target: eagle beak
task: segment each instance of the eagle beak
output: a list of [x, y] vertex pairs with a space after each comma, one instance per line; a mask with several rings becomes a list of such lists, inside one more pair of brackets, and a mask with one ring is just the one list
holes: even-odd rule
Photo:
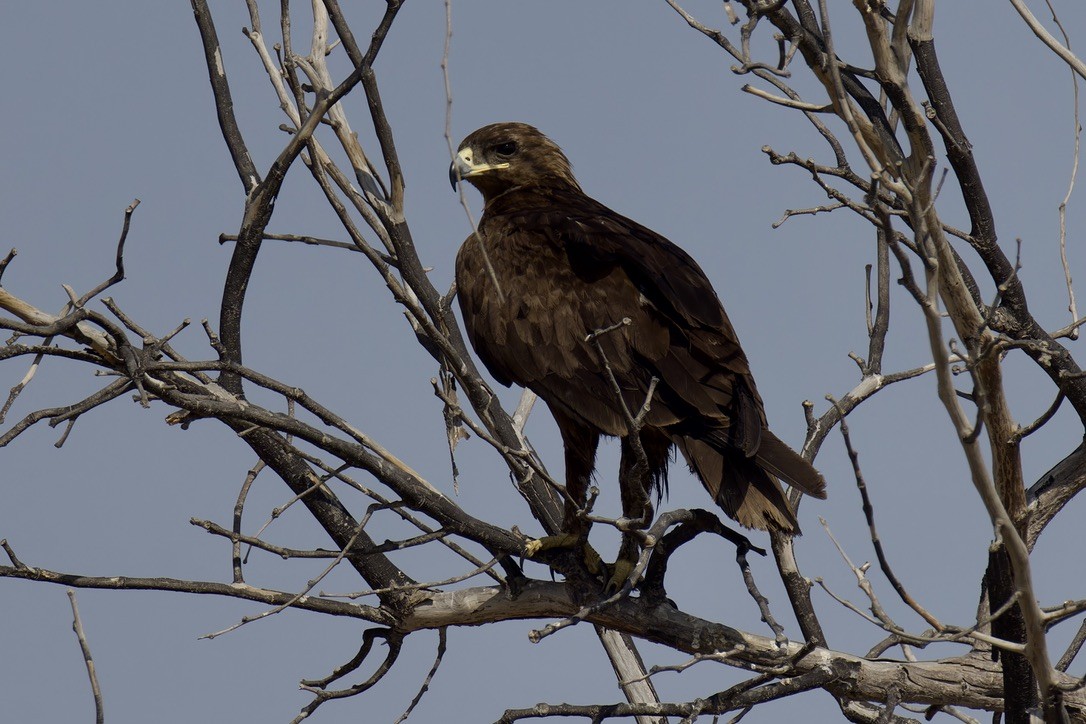
[[455, 191], [458, 182], [467, 176], [471, 166], [464, 165], [459, 155], [451, 164], [449, 170], [449, 179], [452, 187]]
[[508, 163], [489, 164], [483, 163], [475, 163], [473, 150], [469, 147], [460, 150], [450, 167], [449, 176], [451, 185], [455, 189], [458, 182], [489, 171], [510, 168]]

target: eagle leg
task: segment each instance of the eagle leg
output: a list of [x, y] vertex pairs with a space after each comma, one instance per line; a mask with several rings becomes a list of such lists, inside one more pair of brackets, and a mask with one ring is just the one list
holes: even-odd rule
[[587, 502], [587, 492], [595, 465], [595, 459], [600, 437], [599, 432], [579, 422], [555, 407], [550, 408], [557, 423], [562, 437], [564, 449], [566, 492], [562, 530], [560, 534], [547, 536], [530, 542], [526, 548], [526, 553], [530, 557], [541, 551], [559, 548], [573, 548], [584, 545], [584, 563], [589, 572], [594, 575], [603, 574], [603, 565], [599, 554], [586, 543], [590, 525], [585, 518], [585, 509]]
[[625, 586], [638, 561], [641, 549], [640, 538], [636, 532], [648, 527], [652, 522], [654, 511], [649, 495], [650, 489], [662, 487], [661, 481], [666, 472], [670, 450], [670, 442], [665, 435], [652, 428], [646, 428], [638, 433], [636, 439], [631, 435], [622, 438], [619, 476], [623, 516], [623, 522], [628, 529], [624, 531], [621, 547], [606, 587], [607, 593], [612, 593]]
[[589, 526], [584, 516], [587, 499], [587, 492], [595, 466], [595, 460], [601, 434], [596, 430], [552, 407], [552, 413], [558, 425], [563, 440], [565, 471], [566, 493], [562, 533], [580, 536], [587, 536]]

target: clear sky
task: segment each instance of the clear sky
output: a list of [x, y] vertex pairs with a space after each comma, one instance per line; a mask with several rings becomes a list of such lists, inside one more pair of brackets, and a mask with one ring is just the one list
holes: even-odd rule
[[[848, 352], [866, 353], [864, 265], [874, 260], [873, 232], [844, 213], [792, 219], [774, 231], [783, 210], [824, 204], [825, 196], [799, 169], [771, 167], [761, 147], [829, 160], [828, 151], [801, 116], [742, 93], [730, 59], [662, 3], [473, 1], [454, 2], [451, 65], [454, 137], [496, 120], [522, 120], [537, 126], [564, 147], [586, 192], [676, 241], [695, 256], [714, 282], [748, 352], [774, 431], [798, 448], [805, 430], [800, 402], [846, 393], [859, 379]], [[187, 318], [215, 320], [230, 250], [216, 239], [239, 228], [244, 195], [218, 130], [198, 34], [188, 4], [118, 0], [108, 3], [7, 3], [0, 28], [5, 147], [0, 172], [0, 252], [18, 248], [3, 287], [45, 310], [58, 311], [67, 299], [61, 283], [85, 291], [110, 275], [124, 207], [139, 197], [126, 255], [127, 280], [108, 293], [133, 317], [160, 334]], [[26, 564], [75, 573], [230, 580], [229, 545], [188, 524], [192, 516], [228, 524], [238, 487], [255, 460], [222, 424], [204, 420], [184, 432], [163, 423], [170, 409], [120, 400], [83, 417], [62, 449], [52, 447], [61, 430], [39, 425], [0, 453], [0, 531]], [[453, 495], [441, 410], [428, 381], [437, 371], [364, 259], [334, 250], [270, 242], [261, 253], [245, 310], [246, 363], [309, 392], [406, 460], [435, 485]], [[289, 721], [309, 699], [296, 682], [325, 674], [356, 651], [363, 624], [290, 611], [211, 641], [197, 639], [263, 609], [240, 602], [171, 594], [89, 591], [77, 593], [111, 722]], [[1069, 323], [1057, 245], [1057, 211], [1071, 172], [1073, 117], [1070, 73], [1029, 33], [1008, 3], [939, 3], [935, 31], [943, 66], [989, 191], [1005, 248], [1021, 237], [1024, 279], [1035, 315], [1051, 330]], [[880, 393], [849, 418], [889, 556], [911, 592], [945, 622], [972, 622], [991, 532], [935, 393], [933, 378], [923, 378]], [[534, 621], [449, 631], [449, 652], [413, 722], [492, 721], [508, 706], [617, 701], [622, 697], [591, 628], [579, 625], [533, 646], [526, 637]], [[440, 289], [452, 282], [452, 258], [470, 226], [448, 184], [442, 56], [446, 18], [440, 1], [412, 0], [402, 10], [375, 68], [406, 172], [408, 217], [422, 258]], [[86, 721], [94, 710], [63, 587], [0, 579], [0, 719], [30, 722]], [[807, 535], [797, 545], [804, 572], [864, 605], [851, 576], [817, 522], [822, 515], [856, 562], [874, 558], [839, 435], [833, 435], [817, 462], [830, 484], [828, 501], [806, 501], [799, 516]], [[241, 28], [248, 23], [243, 1], [212, 3], [240, 122], [258, 167], [265, 170], [286, 140], [276, 99]], [[765, 635], [726, 545], [698, 540], [676, 558], [669, 592], [684, 610]], [[476, 516], [534, 533], [539, 530], [485, 444], [473, 438], [459, 447], [459, 502]], [[433, 658], [436, 634], [412, 635], [396, 671], [364, 698], [322, 706], [314, 721], [392, 722], [408, 705]], [[1035, 555], [1038, 591], [1045, 605], [1082, 597], [1086, 572], [1077, 525], [1086, 508], [1077, 500], [1042, 538]], [[300, 166], [288, 177], [269, 231], [343, 239], [343, 232]], [[8, 424], [36, 408], [71, 403], [103, 383], [83, 366], [49, 361], [12, 409]], [[885, 370], [907, 369], [930, 359], [915, 305], [896, 288]], [[1034, 480], [1078, 445], [1083, 432], [1066, 409], [1024, 448], [1026, 479]], [[656, 679], [663, 698], [680, 701], [716, 692], [742, 679], [741, 671], [705, 664]], [[863, 654], [884, 635], [818, 592], [815, 600], [834, 648]], [[1045, 410], [1054, 394], [1030, 365], [1012, 357], [1008, 380], [1015, 416], [1023, 425]], [[254, 553], [247, 576], [254, 583], [296, 591], [320, 568]], [[816, 693], [754, 711], [745, 722], [839, 718], [830, 696]], [[266, 538], [295, 548], [329, 543], [299, 508], [270, 526]], [[284, 485], [265, 472], [251, 494], [244, 530], [252, 534], [289, 495]], [[1074, 197], [1068, 213], [1069, 251], [1075, 276], [1086, 279], [1086, 202]], [[866, 63], [851, 3], [832, 3], [839, 54]], [[546, 411], [538, 410], [527, 431], [554, 471], [561, 468], [560, 448]], [[756, 575], [791, 636], [799, 636], [770, 562], [756, 561]], [[710, 506], [700, 486], [676, 465], [668, 507]], [[615, 444], [600, 457], [604, 504], [617, 511]], [[176, 342], [192, 359], [211, 356], [197, 323]], [[345, 105], [367, 148], [374, 149], [360, 92]], [[1086, 6], [1067, 0], [1055, 3], [1067, 28], [1086, 28]], [[914, 631], [925, 625], [902, 610], [880, 575], [874, 575], [884, 604]], [[690, 2], [688, 9], [709, 25], [727, 25], [719, 2]], [[447, 574], [430, 560], [405, 554], [404, 565], [419, 580]], [[353, 13], [355, 36], [368, 38], [382, 2]], [[27, 369], [24, 361], [0, 364], [0, 391], [17, 384]], [[967, 225], [949, 183], [940, 207], [950, 224]], [[817, 104], [825, 99], [797, 65], [796, 87]], [[346, 572], [321, 585], [325, 590], [357, 590], [359, 582]], [[648, 663], [676, 663], [684, 657], [645, 644]], [[276, 31], [278, 3], [263, 3], [265, 31]], [[1051, 635], [1057, 657], [1076, 624], [1066, 624]], [[762, 33], [758, 51], [775, 58], [773, 43]], [[930, 648], [918, 654], [938, 658], [961, 650]], [[300, 2], [295, 43], [306, 41]]]

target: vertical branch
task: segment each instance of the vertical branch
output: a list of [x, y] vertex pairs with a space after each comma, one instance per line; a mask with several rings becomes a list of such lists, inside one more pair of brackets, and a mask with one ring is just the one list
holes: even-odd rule
[[[1068, 310], [1071, 314], [1072, 324], [1078, 321], [1078, 313], [1071, 273], [1067, 255], [1066, 240], [1066, 210], [1075, 186], [1080, 157], [1081, 126], [1080, 122], [1078, 77], [1072, 69], [1071, 76], [1073, 89], [1074, 127], [1074, 146], [1072, 168], [1067, 191], [1058, 208], [1059, 216], [1059, 243], [1061, 263], [1063, 267], [1069, 302]], [[1065, 45], [1070, 49], [1070, 39], [1058, 17], [1050, 0], [1045, 0], [1053, 19], [1063, 36]], [[1068, 335], [1073, 341], [1078, 338], [1079, 331], [1077, 326], [1072, 328]]]
[[[456, 161], [456, 151], [454, 147], [451, 128], [453, 103], [449, 70], [449, 59], [451, 47], [452, 27], [451, 0], [445, 0], [446, 20], [446, 30], [443, 54], [441, 64], [446, 100], [445, 125], [445, 138], [451, 163]], [[478, 247], [481, 252], [491, 282], [495, 287], [499, 300], [504, 300], [504, 293], [503, 288], [495, 272], [487, 246], [478, 234], [478, 228], [468, 203], [464, 189], [464, 185], [457, 176], [456, 190], [461, 205], [464, 210], [473, 234], [477, 237]]]
[[[632, 636], [596, 624], [595, 630], [607, 654], [620, 687], [630, 704], [660, 704], [659, 697]], [[636, 717], [637, 724], [666, 724], [666, 720], [647, 715], [640, 715]]]
[[[1007, 715], [1010, 722], [1026, 722], [1034, 702], [1036, 682], [1040, 684], [1047, 711], [1052, 679], [1044, 629], [1032, 590], [1030, 565], [1022, 538], [1027, 526], [1020, 450], [1013, 418], [1003, 389], [1001, 361], [987, 327], [986, 319], [965, 286], [957, 259], [953, 256], [938, 219], [928, 179], [916, 180], [917, 196], [909, 212], [921, 245], [928, 250], [929, 295], [938, 294], [944, 301], [957, 333], [967, 347], [978, 407], [978, 424], [986, 423], [992, 458], [992, 478], [978, 464], [982, 455], [975, 442], [978, 431], [965, 419], [957, 400], [946, 397], [947, 388], [951, 388], [941, 336], [930, 339], [936, 363], [941, 399], [950, 414], [972, 471], [972, 476], [1003, 546], [994, 548], [987, 575], [990, 608], [996, 610], [1020, 594], [1020, 603], [993, 622], [993, 633], [1001, 638], [1026, 644], [1026, 655], [1002, 652]], [[947, 129], [947, 151], [966, 198], [973, 226], [974, 244], [984, 259], [1004, 301], [1004, 290], [1013, 290], [1011, 307], [1026, 311], [1024, 292], [1012, 266], [995, 241], [994, 215], [938, 65], [931, 28], [934, 11], [929, 0], [920, 0], [910, 30], [921, 74], [940, 119], [939, 127]], [[930, 297], [924, 308], [930, 333], [938, 329], [934, 297]]]
[[232, 546], [232, 559], [233, 579], [234, 583], [244, 583], [240, 538], [242, 527], [242, 518], [248, 493], [253, 483], [266, 464], [260, 459], [248, 472], [239, 491], [233, 511], [232, 530], [233, 535]]
[[372, 121], [388, 172], [390, 185], [391, 221], [397, 224], [403, 224], [404, 180], [391, 127], [384, 113], [372, 65], [402, 4], [402, 0], [387, 0], [386, 11], [373, 35], [367, 51], [363, 55], [344, 16], [337, 0], [323, 0], [334, 27], [341, 40], [351, 62], [360, 70]]
[[[521, 449], [520, 438], [509, 417], [500, 407], [496, 396], [486, 387], [476, 368], [451, 310], [431, 283], [416, 252], [407, 221], [395, 212], [396, 204], [393, 198], [392, 213], [385, 207], [376, 204], [375, 210], [385, 225], [396, 251], [397, 263], [406, 287], [410, 288], [435, 325], [445, 334], [455, 358], [451, 367], [473, 407], [486, 424], [494, 430], [501, 443], [513, 449]], [[336, 0], [323, 0], [332, 22], [349, 57], [356, 67], [370, 72], [363, 74], [363, 83], [372, 120], [380, 142], [386, 166], [391, 177], [400, 173], [391, 131], [377, 91], [376, 79], [368, 65], [373, 59], [401, 2], [397, 0], [388, 0], [388, 7], [368, 50], [363, 54], [354, 37]], [[550, 535], [560, 531], [563, 517], [563, 503], [558, 493], [539, 476], [527, 468], [517, 471], [518, 490], [530, 503], [533, 513]], [[390, 180], [395, 197], [396, 180]]]
[[[958, 326], [962, 321], [961, 306], [951, 307], [962, 300], [955, 293], [955, 284], [941, 279], [943, 275], [953, 276], [957, 269], [946, 249], [946, 241], [937, 230], [930, 238], [935, 246], [934, 256], [926, 267], [928, 297], [922, 305], [928, 329], [930, 346], [935, 360], [939, 395], [959, 437], [970, 471], [972, 481], [986, 508], [998, 538], [1002, 539], [1013, 576], [1013, 589], [1020, 593], [1019, 608], [1023, 616], [1025, 656], [1040, 688], [1047, 721], [1061, 721], [1056, 712], [1062, 710], [1047, 649], [1044, 615], [1038, 605], [1034, 591], [1028, 550], [997, 490], [996, 483], [989, 474], [972, 424], [961, 407], [953, 383], [947, 351], [943, 343], [937, 298], [947, 300], [949, 314]], [[988, 384], [1000, 384], [999, 372], [989, 368], [998, 366], [997, 360], [974, 360], [974, 379], [983, 392], [988, 408], [984, 417], [988, 421], [990, 437], [993, 423], [1002, 426], [995, 418], [1000, 414], [1002, 391], [999, 387], [987, 388]], [[1013, 472], [1008, 469], [1017, 459], [1017, 444], [1004, 444], [1004, 457], [994, 450], [996, 469], [1007, 475]], [[1016, 688], [1020, 686], [1032, 688], [1027, 672], [1018, 671], [1008, 682]], [[1019, 707], [1025, 717], [1029, 702], [1021, 702]], [[918, 228], [922, 238], [931, 229], [922, 225]], [[1000, 604], [992, 600], [992, 609]]]
[[[926, 294], [911, 286], [924, 311], [938, 382], [938, 392], [961, 443], [975, 487], [989, 514], [997, 540], [1004, 546], [1004, 591], [992, 589], [994, 611], [1005, 601], [1020, 604], [1002, 616], [996, 626], [1021, 615], [1018, 633], [1001, 637], [1020, 643], [1028, 668], [1015, 672], [1004, 658], [1005, 690], [1017, 685], [1033, 690], [1031, 675], [1038, 677], [1047, 721], [1059, 721], [1063, 715], [1045, 642], [1045, 616], [1036, 603], [1028, 554], [1023, 539], [1028, 520], [1017, 431], [1005, 393], [995, 331], [1016, 341], [1052, 380], [1086, 423], [1086, 377], [1069, 353], [1030, 314], [1023, 285], [997, 240], [994, 213], [937, 60], [932, 33], [935, 0], [901, 0], [895, 12], [880, 2], [857, 0], [854, 4], [862, 17], [876, 70], [868, 77], [877, 81], [891, 109], [866, 103], [863, 88], [852, 66], [836, 58], [827, 0], [793, 0], [798, 22], [783, 4], [744, 0], [749, 15], [767, 17], [799, 48], [808, 66], [828, 92], [834, 111], [843, 119], [873, 173], [875, 182], [860, 189], [883, 188], [871, 192], [867, 207], [885, 207], [878, 260], [887, 259], [881, 242], [898, 254], [888, 211], [903, 212], [915, 235], [911, 248], [923, 257], [928, 286]], [[984, 307], [968, 269], [949, 243], [934, 205], [938, 192], [932, 190], [936, 159], [931, 127], [938, 129], [967, 207], [972, 227], [968, 235], [957, 233], [975, 248], [1000, 293], [993, 309]], [[965, 349], [961, 355], [974, 382], [977, 422], [965, 414], [954, 387], [938, 306], [942, 302]], [[1081, 63], [1040, 28], [1020, 0], [1011, 0], [1038, 35], [1081, 75]], [[910, 150], [908, 158], [894, 154], [895, 140], [877, 132], [885, 127], [885, 112], [901, 120]], [[877, 316], [869, 319], [871, 369], [877, 371], [883, 348]], [[911, 53], [931, 105], [915, 102], [908, 87]], [[782, 574], [794, 566], [789, 543], [773, 540]], [[1029, 702], [1007, 700], [1008, 715], [1028, 716]], [[804, 605], [802, 586], [788, 587], [794, 605]], [[979, 433], [987, 428], [990, 459]], [[1065, 245], [1061, 255], [1071, 292]]]
[[[266, 178], [255, 186], [247, 196], [243, 218], [227, 274], [220, 314], [220, 338], [225, 350], [225, 361], [238, 365], [242, 363], [241, 318], [248, 285], [265, 232], [274, 210], [274, 204], [287, 172], [304, 148], [329, 109], [358, 84], [363, 73], [357, 69], [332, 91], [323, 91], [317, 95], [319, 99], [312, 110], [270, 167]], [[235, 395], [242, 395], [241, 378], [234, 372], [225, 369], [220, 376], [220, 384]]]
[[201, 35], [209, 77], [215, 99], [215, 105], [221, 130], [246, 194], [250, 193], [260, 182], [260, 176], [248, 151], [233, 111], [233, 103], [217, 34], [206, 0], [191, 0], [194, 15]]
[[73, 614], [73, 630], [76, 634], [83, 655], [91, 685], [95, 705], [96, 717], [96, 724], [104, 724], [104, 716], [103, 699], [93, 659], [88, 642], [86, 638], [78, 608], [74, 590], [70, 588], [67, 591]]
[[834, 50], [826, 0], [818, 0], [822, 24], [822, 35], [825, 46], [825, 62], [829, 71], [827, 84], [831, 102], [838, 115], [844, 120], [852, 135], [854, 141], [877, 178], [886, 175], [886, 162], [868, 141], [873, 135], [866, 126], [861, 126], [860, 119], [853, 111], [851, 100], [844, 87], [839, 67], [839, 62]]
[[826, 636], [821, 626], [810, 595], [811, 581], [800, 572], [795, 556], [794, 538], [771, 530], [772, 551], [792, 608], [805, 640], [808, 644], [824, 647], [828, 645]]
[[[1046, 716], [1049, 721], [1061, 711], [1047, 653], [1043, 613], [1038, 608], [1032, 586], [1030, 564], [1022, 536], [1026, 530], [1024, 485], [1016, 429], [1003, 388], [1001, 360], [988, 327], [991, 314], [983, 314], [966, 283], [958, 261], [944, 235], [932, 192], [932, 145], [927, 126], [910, 96], [905, 76], [886, 36], [885, 20], [875, 13], [862, 13], [880, 82], [904, 123], [914, 153], [903, 169], [907, 195], [898, 194], [905, 202], [918, 249], [923, 251], [928, 288], [922, 303], [937, 374], [939, 395], [952, 421], [968, 461], [973, 482], [988, 511], [997, 537], [1006, 545], [1007, 573], [992, 589], [994, 609], [1018, 594], [1022, 619], [1011, 640], [1023, 642], [1028, 665], [1012, 665], [1005, 653], [1004, 673], [1009, 715], [1016, 720], [1028, 716], [1033, 690], [1033, 675], [1040, 685]], [[908, 32], [923, 80], [938, 116], [934, 123], [942, 133], [973, 222], [974, 245], [986, 263], [1002, 297], [1021, 319], [1028, 317], [1024, 291], [1012, 265], [996, 243], [994, 216], [938, 66], [931, 30], [934, 16], [933, 0], [916, 0]], [[943, 299], [956, 332], [968, 350], [968, 366], [974, 381], [978, 411], [975, 425], [967, 419], [954, 391], [938, 311], [938, 301]], [[992, 475], [987, 470], [977, 440], [981, 423], [986, 424], [992, 455]], [[1013, 614], [996, 624], [1013, 623]]]
[[[236, 123], [217, 39], [205, 0], [192, 0], [195, 17], [201, 33], [223, 134], [245, 185], [246, 201], [242, 223], [227, 274], [220, 312], [220, 355], [229, 367], [240, 364], [242, 355], [241, 332], [242, 310], [249, 282], [267, 225], [273, 213], [274, 203], [287, 172], [302, 151], [328, 110], [359, 83], [362, 73], [358, 68], [333, 90], [320, 90], [311, 113], [302, 120], [303, 109], [298, 109], [300, 124], [270, 168], [266, 178], [261, 180], [246, 150]], [[413, 581], [382, 554], [362, 555], [356, 551], [375, 545], [364, 532], [358, 532], [358, 524], [340, 500], [325, 486], [314, 486], [315, 475], [283, 437], [265, 428], [253, 428], [244, 421], [224, 420], [296, 494], [303, 495], [303, 503], [342, 551], [348, 550], [347, 559], [372, 588], [385, 590], [381, 597], [383, 603], [394, 608], [404, 603], [405, 595], [394, 590]], [[241, 379], [237, 372], [224, 368], [219, 377], [219, 385], [238, 398], [243, 396]], [[387, 15], [375, 35], [372, 49], [378, 48], [392, 21]], [[254, 11], [252, 33], [259, 33], [259, 20]], [[358, 549], [348, 551], [353, 540], [359, 541]]]
[[932, 32], [933, 0], [918, 0], [908, 34], [917, 65], [917, 71], [938, 120], [936, 126], [943, 138], [949, 161], [959, 185], [971, 222], [970, 243], [981, 259], [998, 288], [1003, 289], [1000, 308], [1005, 314], [994, 316], [992, 327], [1016, 339], [1030, 339], [1035, 343], [1022, 348], [1045, 372], [1073, 405], [1082, 422], [1086, 425], [1086, 378], [1068, 351], [1048, 334], [1030, 314], [1021, 280], [1014, 273], [1013, 265], [996, 242], [994, 213], [987, 195], [968, 139], [961, 124], [937, 56]]
[[869, 345], [865, 375], [882, 375], [882, 360], [885, 347], [885, 342], [889, 327], [890, 307], [889, 287], [890, 283], [889, 246], [886, 229], [878, 228], [876, 234], [876, 309], [874, 319], [869, 332]]

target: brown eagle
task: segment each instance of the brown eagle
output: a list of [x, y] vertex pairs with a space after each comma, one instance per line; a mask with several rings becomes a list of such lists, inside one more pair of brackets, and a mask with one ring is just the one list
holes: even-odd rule
[[[601, 434], [622, 438], [620, 473], [624, 517], [640, 519], [646, 508], [649, 482], [661, 493], [672, 448], [677, 447], [715, 501], [731, 517], [747, 527], [798, 534], [800, 528], [777, 479], [824, 499], [825, 481], [813, 467], [768, 430], [762, 402], [736, 334], [708, 278], [692, 258], [672, 242], [585, 195], [572, 173], [570, 162], [557, 145], [530, 124], [500, 122], [477, 130], [463, 140], [450, 170], [450, 181], [467, 180], [481, 192], [486, 205], [476, 233], [467, 238], [455, 259], [458, 298], [469, 340], [488, 370], [501, 384], [527, 386], [549, 405], [564, 442], [567, 490], [574, 505], [567, 504], [566, 531], [575, 526], [576, 505], [583, 506]], [[651, 475], [632, 480], [635, 458], [625, 408], [635, 414], [646, 401], [652, 379], [658, 379], [640, 435]], [[623, 396], [621, 402], [605, 366], [609, 364]], [[590, 339], [590, 334], [617, 325], [615, 329]]]

